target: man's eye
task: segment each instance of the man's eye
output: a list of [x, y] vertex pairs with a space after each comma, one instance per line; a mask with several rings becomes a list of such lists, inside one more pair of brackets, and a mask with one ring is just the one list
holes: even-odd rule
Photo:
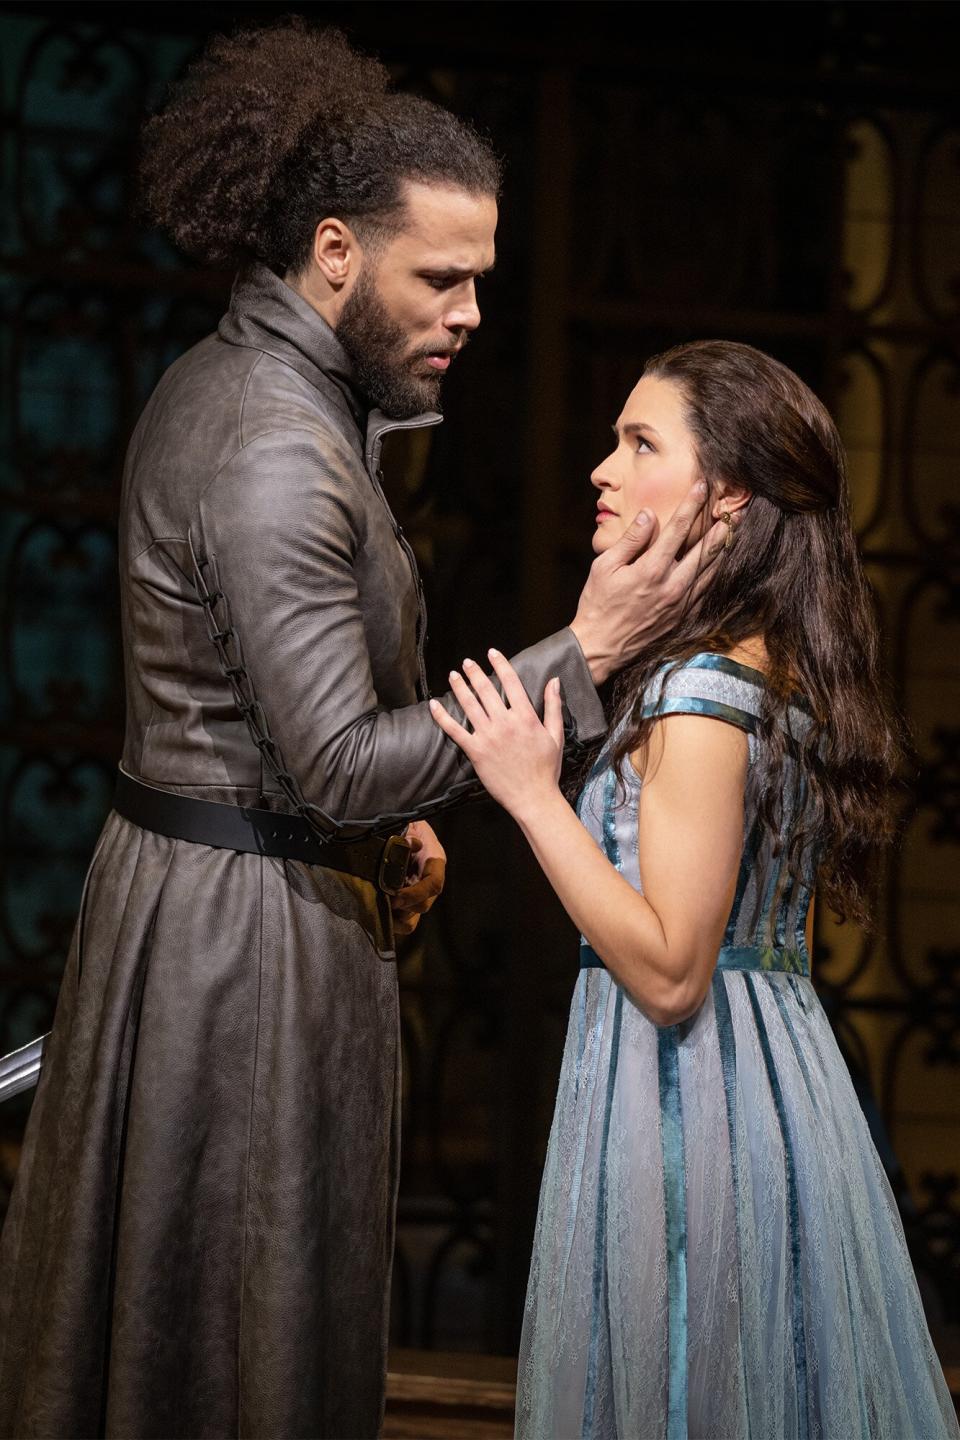
[[456, 282], [452, 277], [425, 277], [429, 286], [440, 291], [451, 288]]

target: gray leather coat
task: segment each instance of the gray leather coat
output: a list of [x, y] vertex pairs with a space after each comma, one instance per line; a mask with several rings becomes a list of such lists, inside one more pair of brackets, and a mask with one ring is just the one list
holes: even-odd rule
[[[189, 844], [141, 830], [112, 812], [91, 866], [0, 1254], [0, 1435], [375, 1436], [380, 1422], [399, 1145], [399, 1005], [388, 907], [370, 884], [327, 869]], [[476, 787], [465, 759], [435, 726], [425, 703], [423, 598], [414, 560], [382, 492], [379, 468], [382, 439], [393, 428], [437, 423], [435, 414], [400, 423], [366, 410], [337, 337], [302, 299], [263, 266], [240, 277], [221, 327], [169, 369], [149, 401], [129, 447], [120, 538], [127, 709], [124, 767], [154, 784], [203, 798], [305, 809], [327, 832], [430, 814]], [[588, 741], [605, 729], [601, 708], [576, 639], [565, 630], [514, 658], [524, 684], [538, 701], [549, 676], [561, 676], [569, 733]], [[216, 590], [215, 618], [257, 703], [244, 718], [218, 660], [197, 590], [197, 562]]]

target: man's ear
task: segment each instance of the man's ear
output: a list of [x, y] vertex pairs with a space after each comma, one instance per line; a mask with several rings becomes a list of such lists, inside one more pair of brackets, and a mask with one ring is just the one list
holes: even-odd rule
[[329, 217], [319, 223], [315, 232], [313, 248], [313, 259], [321, 275], [334, 292], [338, 292], [357, 274], [362, 256], [362, 252], [356, 237], [348, 225], [340, 219]]
[[721, 512], [734, 513], [741, 510], [748, 504], [752, 493], [742, 486], [723, 480], [718, 483], [715, 489], [712, 507], [712, 519], [717, 519]]

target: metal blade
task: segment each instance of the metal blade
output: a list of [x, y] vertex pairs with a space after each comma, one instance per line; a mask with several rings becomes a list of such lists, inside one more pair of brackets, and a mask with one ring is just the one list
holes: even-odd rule
[[0, 1103], [36, 1085], [39, 1078], [45, 1041], [48, 1037], [44, 1035], [30, 1042], [25, 1046], [0, 1058]]

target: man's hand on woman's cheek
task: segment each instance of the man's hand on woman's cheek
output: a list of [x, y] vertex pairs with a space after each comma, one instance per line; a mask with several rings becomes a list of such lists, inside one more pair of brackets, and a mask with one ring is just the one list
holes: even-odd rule
[[[718, 521], [707, 528], [706, 504], [707, 486], [699, 480], [660, 531], [652, 512], [641, 511], [620, 538], [593, 562], [570, 627], [580, 644], [595, 683], [600, 684], [631, 661], [646, 645], [671, 628], [686, 605], [699, 596], [708, 580], [709, 569], [727, 547], [727, 538], [742, 516], [733, 514], [729, 528]], [[690, 540], [699, 532], [698, 526], [706, 530], [699, 539]]]

